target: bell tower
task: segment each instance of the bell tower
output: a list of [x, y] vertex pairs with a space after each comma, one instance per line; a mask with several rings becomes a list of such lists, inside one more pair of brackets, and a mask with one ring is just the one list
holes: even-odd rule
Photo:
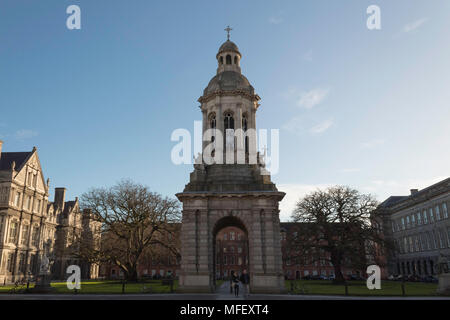
[[[199, 99], [203, 120], [203, 152], [196, 158], [193, 171], [190, 175], [190, 180], [182, 192], [175, 195], [183, 204], [181, 236], [181, 266], [179, 290], [183, 292], [214, 292], [216, 276], [216, 236], [219, 231], [228, 226], [236, 226], [244, 231], [248, 240], [248, 272], [250, 276], [250, 292], [280, 293], [285, 291], [281, 252], [279, 210], [279, 203], [286, 194], [277, 190], [256, 148], [256, 112], [259, 106], [260, 98], [246, 77], [242, 74], [240, 65], [242, 56], [236, 44], [228, 39], [232, 28], [227, 27], [228, 38], [220, 47], [216, 56], [218, 65], [216, 74], [210, 81]], [[235, 270], [239, 273], [244, 270]]]

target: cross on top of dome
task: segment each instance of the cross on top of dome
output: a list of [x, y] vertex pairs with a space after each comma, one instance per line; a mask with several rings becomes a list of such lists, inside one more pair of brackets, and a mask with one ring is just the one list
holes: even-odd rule
[[230, 31], [234, 29], [230, 28], [229, 24], [227, 27], [228, 28], [223, 29], [227, 32], [227, 40], [231, 39], [230, 38]]

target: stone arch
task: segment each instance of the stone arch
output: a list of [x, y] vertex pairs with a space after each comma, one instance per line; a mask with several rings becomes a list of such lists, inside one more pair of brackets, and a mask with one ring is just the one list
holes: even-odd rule
[[[228, 227], [235, 227], [243, 231], [245, 235], [245, 242], [244, 247], [245, 256], [243, 260], [243, 267], [248, 269], [252, 261], [252, 254], [250, 251], [250, 234], [249, 223], [245, 217], [239, 212], [235, 214], [224, 210], [217, 214], [212, 224], [211, 222], [212, 227], [210, 231], [211, 237], [212, 253], [211, 257], [212, 259], [211, 263], [210, 278], [212, 282], [214, 287], [218, 270], [216, 246], [217, 236], [220, 231]], [[238, 241], [242, 240], [234, 239]]]

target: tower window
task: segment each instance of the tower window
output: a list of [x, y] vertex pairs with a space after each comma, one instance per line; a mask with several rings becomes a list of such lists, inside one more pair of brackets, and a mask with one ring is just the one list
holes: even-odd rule
[[225, 129], [234, 129], [234, 120], [232, 114], [228, 113], [225, 115], [224, 124]]
[[242, 127], [244, 131], [247, 131], [248, 127], [248, 121], [246, 115], [244, 115], [242, 119]]
[[237, 56], [235, 56], [234, 59], [234, 64], [237, 64]]
[[226, 63], [227, 65], [231, 64], [232, 59], [231, 61], [231, 55], [227, 55], [226, 58]]
[[215, 115], [212, 115], [210, 118], [210, 127], [213, 129], [217, 128], [216, 127], [216, 119]]
[[219, 60], [221, 66], [222, 64], [223, 66], [223, 56], [221, 56]]

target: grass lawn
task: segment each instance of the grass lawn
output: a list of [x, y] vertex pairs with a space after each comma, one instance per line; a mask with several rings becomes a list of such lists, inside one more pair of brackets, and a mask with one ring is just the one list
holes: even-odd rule
[[[77, 292], [81, 294], [86, 293], [111, 294], [122, 294], [122, 283], [118, 281], [85, 281], [81, 283], [81, 289]], [[163, 286], [160, 280], [149, 281], [136, 283], [126, 283], [125, 288], [125, 293], [170, 293], [170, 287], [165, 285]], [[55, 288], [55, 293], [74, 293], [74, 290], [69, 290], [67, 287], [66, 282], [52, 282], [51, 286]], [[10, 285], [8, 286], [0, 286], [0, 293], [9, 293], [14, 286]], [[174, 282], [174, 290], [176, 290], [178, 283], [176, 279]], [[27, 287], [22, 285], [21, 289], [25, 289]], [[30, 284], [30, 288], [34, 287], [34, 284]]]
[[[287, 280], [285, 283], [286, 287], [289, 292], [291, 291], [291, 281], [295, 284], [294, 294], [329, 295], [345, 295], [345, 285], [333, 285], [332, 281], [322, 280]], [[354, 296], [402, 296], [401, 282], [381, 280], [381, 290], [369, 290], [366, 286], [366, 281], [348, 281], [348, 294]], [[405, 290], [406, 296], [432, 296], [436, 295], [437, 284], [433, 283], [405, 282]]]

